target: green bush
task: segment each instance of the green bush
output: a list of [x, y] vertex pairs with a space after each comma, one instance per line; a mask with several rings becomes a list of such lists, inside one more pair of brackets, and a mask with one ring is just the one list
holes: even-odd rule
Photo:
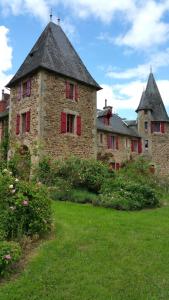
[[21, 181], [15, 178], [6, 170], [5, 170], [3, 174], [0, 174], [0, 233], [3, 235], [0, 237], [1, 241], [4, 237], [8, 239], [12, 239], [16, 238], [20, 239], [24, 235], [29, 235], [31, 236], [35, 234], [41, 235], [45, 233], [50, 230], [51, 224], [51, 207], [50, 202], [47, 191], [45, 187], [36, 185], [32, 183]]
[[141, 185], [137, 183], [127, 182], [121, 182], [121, 185], [118, 185], [118, 181], [117, 180], [114, 184], [114, 189], [105, 192], [100, 195], [98, 200], [92, 204], [108, 207], [114, 208], [122, 210], [137, 210], [145, 208], [151, 208], [159, 206], [159, 199], [158, 199], [154, 189], [147, 185]]
[[103, 182], [106, 178], [113, 177], [114, 172], [110, 173], [106, 165], [98, 161], [90, 159], [90, 160], [72, 157], [65, 160], [55, 161], [49, 160], [51, 159], [44, 157], [40, 162], [38, 167], [36, 171], [36, 180], [39, 180], [44, 183], [50, 186], [54, 185], [55, 187], [58, 183], [58, 178], [65, 180], [74, 188], [84, 188], [90, 191], [95, 192], [99, 192], [100, 189]]
[[0, 276], [4, 275], [7, 271], [9, 271], [11, 267], [14, 263], [18, 262], [21, 256], [21, 249], [18, 243], [14, 242], [10, 242], [2, 241], [0, 243]]

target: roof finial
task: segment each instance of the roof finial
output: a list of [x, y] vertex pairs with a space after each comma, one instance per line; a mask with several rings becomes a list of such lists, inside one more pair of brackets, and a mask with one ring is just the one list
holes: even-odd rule
[[52, 23], [52, 16], [53, 18], [52, 10], [51, 8], [50, 16], [50, 20]]
[[57, 20], [59, 27], [60, 25], [60, 17], [59, 16]]
[[150, 65], [150, 73], [152, 73], [152, 65]]

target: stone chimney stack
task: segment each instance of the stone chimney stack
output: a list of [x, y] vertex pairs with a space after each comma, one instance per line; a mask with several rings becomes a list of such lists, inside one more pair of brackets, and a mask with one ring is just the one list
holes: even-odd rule
[[104, 105], [103, 110], [111, 111], [112, 114], [113, 107], [108, 105], [107, 104], [107, 99], [105, 99], [105, 107]]
[[5, 100], [4, 89], [2, 89], [2, 99], [0, 100], [4, 101]]

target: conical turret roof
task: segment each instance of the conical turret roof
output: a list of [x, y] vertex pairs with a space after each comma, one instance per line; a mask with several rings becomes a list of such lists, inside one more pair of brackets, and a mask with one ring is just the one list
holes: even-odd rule
[[152, 114], [152, 119], [155, 121], [167, 121], [168, 123], [169, 119], [166, 110], [159, 91], [155, 80], [152, 71], [149, 76], [147, 84], [146, 89], [142, 94], [140, 102], [138, 107], [136, 111], [137, 112], [141, 110], [151, 110]]
[[93, 79], [75, 50], [67, 37], [60, 26], [52, 22], [50, 22], [46, 27], [32, 49], [21, 66], [7, 86], [10, 87], [16, 82], [22, 78], [35, 71], [39, 68], [44, 68], [48, 70], [67, 77], [77, 80], [86, 84], [92, 86], [97, 90], [101, 89], [98, 83]]

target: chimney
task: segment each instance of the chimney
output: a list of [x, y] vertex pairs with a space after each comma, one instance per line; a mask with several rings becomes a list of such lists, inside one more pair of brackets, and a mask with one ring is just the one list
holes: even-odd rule
[[2, 89], [2, 100], [1, 98], [2, 101], [5, 100], [4, 89]]
[[111, 111], [112, 114], [112, 111], [113, 107], [108, 105], [107, 104], [107, 99], [105, 99], [105, 107], [104, 105], [103, 110], [107, 110]]

